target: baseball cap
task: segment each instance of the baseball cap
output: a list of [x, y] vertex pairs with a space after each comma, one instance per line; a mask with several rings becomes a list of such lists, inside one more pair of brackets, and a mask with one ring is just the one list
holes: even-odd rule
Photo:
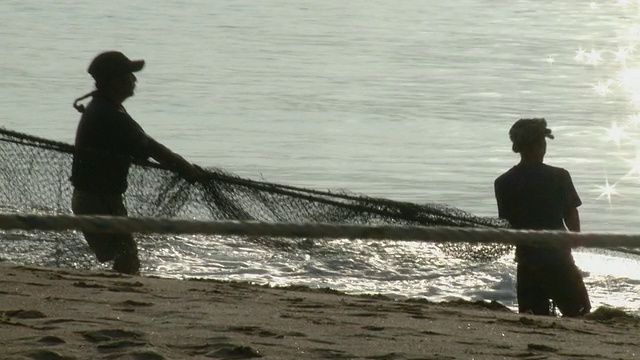
[[109, 51], [98, 54], [93, 60], [88, 69], [88, 73], [91, 74], [94, 79], [99, 80], [106, 80], [130, 73], [139, 71], [143, 68], [145, 63], [144, 60], [131, 60], [122, 53], [117, 51]]
[[525, 145], [544, 138], [555, 139], [551, 129], [547, 128], [547, 121], [543, 118], [530, 118], [528, 119], [519, 119], [513, 124], [509, 131], [510, 138], [513, 143], [513, 151], [519, 152], [515, 150], [519, 149], [520, 145]]

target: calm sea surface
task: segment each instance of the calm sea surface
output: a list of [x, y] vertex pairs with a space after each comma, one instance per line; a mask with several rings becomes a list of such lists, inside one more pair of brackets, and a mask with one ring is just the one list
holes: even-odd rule
[[[204, 166], [218, 166], [242, 176], [319, 189], [341, 189], [405, 201], [445, 203], [479, 215], [496, 216], [492, 180], [519, 160], [510, 148], [507, 130], [518, 117], [546, 117], [557, 138], [549, 142], [547, 163], [568, 168], [585, 205], [580, 208], [584, 231], [640, 233], [640, 159], [636, 143], [640, 138], [640, 15], [638, 1], [487, 1], [481, 0], [379, 1], [192, 1], [177, 5], [174, 1], [34, 2], [4, 0], [0, 4], [0, 110], [0, 124], [6, 128], [71, 143], [79, 117], [70, 104], [94, 86], [85, 68], [100, 51], [118, 49], [133, 58], [144, 58], [148, 64], [139, 75], [136, 95], [124, 104], [149, 134], [184, 156]], [[193, 276], [330, 287], [354, 293], [375, 292], [398, 296], [422, 296], [436, 300], [454, 297], [493, 299], [514, 306], [515, 267], [510, 256], [490, 265], [442, 257], [431, 245], [331, 240], [315, 250], [294, 252], [261, 248], [222, 239], [181, 239], [158, 249], [145, 244], [146, 273], [172, 277]], [[640, 264], [637, 258], [608, 252], [576, 250], [575, 256], [596, 306], [606, 304], [640, 311]]]

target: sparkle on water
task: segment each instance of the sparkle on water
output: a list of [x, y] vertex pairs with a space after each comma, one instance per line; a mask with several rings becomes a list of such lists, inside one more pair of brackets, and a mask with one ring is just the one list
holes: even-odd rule
[[[596, 200], [606, 202], [608, 209], [616, 208], [616, 200], [624, 199], [625, 190], [640, 184], [640, 91], [640, 60], [638, 56], [637, 46], [640, 40], [640, 0], [608, 0], [589, 2], [590, 11], [597, 12], [607, 7], [615, 7], [627, 14], [633, 21], [625, 24], [613, 22], [610, 25], [617, 35], [613, 42], [606, 42], [608, 47], [601, 47], [597, 38], [588, 42], [580, 43], [566, 55], [586, 72], [593, 73], [593, 81], [585, 86], [585, 95], [607, 104], [613, 104], [622, 111], [613, 118], [600, 119], [602, 140], [611, 150], [604, 154], [611, 158], [604, 162], [604, 178], [601, 183], [594, 183], [591, 192]], [[640, 264], [636, 256], [622, 257], [617, 254], [607, 255], [606, 250], [598, 251], [574, 251], [574, 257], [585, 273], [585, 277], [589, 283], [589, 292], [591, 299], [604, 305], [624, 307], [639, 299], [619, 298], [610, 296], [609, 289], [622, 279], [634, 283], [640, 280]], [[606, 167], [614, 167], [621, 163], [629, 169], [624, 173], [611, 173]], [[546, 58], [548, 63], [561, 61], [562, 55]]]
[[[601, 49], [593, 48], [586, 50], [581, 46], [576, 50], [573, 58], [577, 64], [590, 68], [598, 67], [606, 65], [612, 67], [611, 78], [596, 80], [592, 86], [592, 91], [604, 101], [611, 101], [613, 95], [621, 96], [620, 107], [627, 106], [623, 102], [628, 102], [631, 113], [624, 118], [618, 119], [608, 119], [610, 126], [603, 128], [605, 141], [612, 143], [615, 147], [615, 154], [630, 165], [630, 170], [624, 175], [611, 184], [609, 177], [605, 176], [604, 185], [595, 185], [594, 192], [598, 192], [596, 200], [605, 199], [611, 205], [613, 195], [619, 195], [624, 188], [626, 180], [640, 180], [640, 154], [637, 148], [637, 139], [640, 134], [638, 127], [640, 123], [640, 116], [638, 112], [640, 104], [640, 64], [634, 55], [637, 43], [640, 39], [640, 24], [633, 24], [627, 28], [619, 29], [619, 37], [615, 40], [618, 44], [616, 49]], [[590, 8], [596, 12], [601, 6], [607, 6], [611, 5], [621, 7], [631, 15], [640, 13], [640, 0], [616, 0], [612, 1], [590, 2]], [[629, 155], [625, 152], [627, 148], [634, 148]], [[619, 26], [617, 23], [611, 26]]]
[[596, 186], [598, 187], [597, 191], [600, 191], [600, 195], [596, 198], [598, 199], [605, 198], [608, 200], [609, 204], [611, 204], [611, 196], [614, 195], [618, 195], [618, 191], [615, 189], [617, 184], [618, 183], [614, 183], [612, 186], [609, 182], [609, 181], [608, 177], [605, 177], [605, 185], [603, 186]]

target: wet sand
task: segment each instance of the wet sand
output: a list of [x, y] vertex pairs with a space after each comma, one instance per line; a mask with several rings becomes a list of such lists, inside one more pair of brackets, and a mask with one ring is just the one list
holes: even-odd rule
[[638, 319], [619, 312], [598, 310], [587, 318], [576, 319], [545, 317], [517, 314], [497, 303], [461, 301], [435, 304], [425, 301], [399, 301], [379, 296], [351, 296], [328, 290], [314, 290], [304, 287], [272, 288], [243, 283], [197, 280], [182, 280], [120, 275], [112, 272], [26, 267], [2, 263], [0, 272], [0, 359], [129, 359], [144, 360], [167, 359], [386, 359], [629, 359], [640, 357], [640, 332]]

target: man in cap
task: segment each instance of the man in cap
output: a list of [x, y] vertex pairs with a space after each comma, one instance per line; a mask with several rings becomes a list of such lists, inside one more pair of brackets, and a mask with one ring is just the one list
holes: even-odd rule
[[[580, 220], [578, 210], [581, 202], [568, 171], [562, 168], [550, 166], [543, 163], [546, 152], [546, 138], [555, 139], [544, 118], [519, 119], [514, 123], [509, 132], [513, 151], [520, 154], [520, 162], [495, 180], [495, 193], [500, 218], [506, 219], [514, 229], [542, 230], [566, 230], [580, 232]], [[588, 313], [591, 307], [588, 295], [579, 270], [574, 262], [570, 247], [563, 245], [516, 245], [517, 277], [517, 293], [519, 312], [540, 315], [552, 315], [551, 300], [564, 316], [579, 316]]]
[[[202, 169], [190, 163], [146, 134], [138, 123], [127, 112], [121, 103], [134, 94], [136, 78], [134, 74], [144, 67], [144, 60], [131, 60], [119, 51], [109, 51], [100, 54], [91, 62], [88, 71], [95, 80], [96, 90], [76, 100], [74, 107], [82, 113], [77, 129], [72, 167], [71, 181], [74, 187], [72, 202], [72, 211], [78, 215], [98, 215], [127, 216], [127, 211], [123, 201], [123, 196], [128, 186], [127, 177], [131, 164], [135, 161], [142, 161], [151, 157], [160, 163], [173, 169], [192, 182], [204, 177], [205, 173]], [[85, 239], [96, 256], [99, 262], [113, 261], [113, 269], [124, 274], [135, 274], [139, 272], [140, 263], [136, 244], [131, 234], [113, 234], [84, 232]], [[86, 108], [77, 102], [88, 97], [93, 97]]]

